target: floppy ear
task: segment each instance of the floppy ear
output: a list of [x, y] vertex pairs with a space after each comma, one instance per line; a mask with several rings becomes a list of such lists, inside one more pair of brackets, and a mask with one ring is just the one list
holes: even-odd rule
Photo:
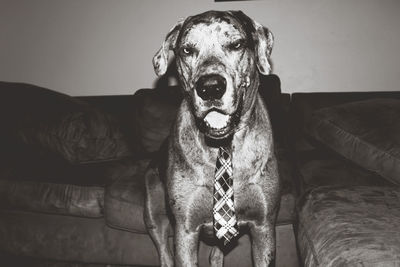
[[252, 35], [251, 36], [253, 40], [256, 59], [256, 62], [259, 72], [265, 75], [269, 74], [271, 71], [271, 66], [269, 60], [272, 51], [273, 43], [274, 38], [272, 34], [268, 29], [249, 17], [241, 11], [229, 11], [233, 16], [240, 20], [248, 35]]
[[169, 51], [175, 48], [177, 38], [179, 34], [181, 28], [184, 21], [184, 19], [182, 19], [170, 30], [165, 39], [161, 47], [157, 52], [153, 58], [153, 66], [156, 74], [159, 76], [164, 75], [167, 70], [168, 65]]
[[255, 33], [253, 37], [255, 44], [255, 49], [257, 61], [257, 66], [260, 72], [265, 75], [270, 74], [271, 70], [271, 66], [269, 62], [270, 54], [271, 56], [273, 46], [274, 38], [272, 32], [267, 28], [263, 26], [257, 22], [253, 20], [253, 23], [255, 27]]

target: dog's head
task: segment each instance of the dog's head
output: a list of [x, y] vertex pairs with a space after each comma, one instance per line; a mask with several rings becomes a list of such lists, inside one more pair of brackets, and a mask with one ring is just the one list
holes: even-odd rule
[[250, 110], [254, 105], [259, 82], [258, 71], [263, 74], [269, 74], [271, 69], [269, 61], [273, 43], [273, 36], [269, 30], [253, 20], [240, 11], [210, 11], [187, 18], [177, 23], [168, 34], [162, 46], [153, 59], [154, 68], [157, 75], [162, 75], [167, 71], [169, 50], [174, 50], [179, 78], [186, 96], [192, 107], [193, 113], [199, 128], [207, 137], [214, 139], [226, 138], [235, 132], [243, 115]]

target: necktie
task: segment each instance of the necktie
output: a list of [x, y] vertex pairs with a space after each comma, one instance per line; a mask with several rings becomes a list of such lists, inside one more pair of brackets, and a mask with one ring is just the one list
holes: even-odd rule
[[214, 187], [214, 204], [213, 208], [214, 224], [214, 228], [217, 238], [223, 240], [225, 246], [234, 237], [239, 233], [234, 207], [233, 187], [232, 172], [232, 162], [230, 154], [225, 148], [221, 147], [220, 146], [216, 164]]

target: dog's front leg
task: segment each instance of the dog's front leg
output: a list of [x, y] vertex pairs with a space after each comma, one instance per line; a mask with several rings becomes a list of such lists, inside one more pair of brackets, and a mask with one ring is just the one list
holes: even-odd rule
[[269, 221], [264, 224], [260, 225], [254, 224], [250, 225], [250, 230], [252, 245], [252, 252], [253, 262], [255, 267], [264, 267], [273, 266], [275, 265], [271, 264], [274, 260], [275, 252], [275, 228], [272, 222]]
[[169, 219], [167, 215], [167, 210], [165, 200], [165, 193], [163, 185], [160, 179], [160, 176], [157, 168], [150, 168], [146, 171], [145, 178], [145, 183], [146, 193], [144, 215], [144, 220], [148, 231], [158, 251], [161, 267], [173, 267], [173, 257], [168, 244], [168, 240], [170, 225]]
[[175, 229], [175, 261], [176, 267], [193, 267], [198, 266], [198, 249], [199, 231], [195, 229], [189, 229], [185, 226], [185, 222], [177, 222]]

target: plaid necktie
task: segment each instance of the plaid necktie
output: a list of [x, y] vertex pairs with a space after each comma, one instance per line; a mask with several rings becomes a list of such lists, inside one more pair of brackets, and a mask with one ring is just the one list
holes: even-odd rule
[[214, 228], [217, 238], [223, 240], [225, 246], [234, 237], [238, 234], [238, 227], [234, 209], [233, 184], [232, 173], [232, 162], [230, 154], [227, 150], [220, 146], [216, 164], [214, 187], [214, 205], [213, 209], [214, 223]]

